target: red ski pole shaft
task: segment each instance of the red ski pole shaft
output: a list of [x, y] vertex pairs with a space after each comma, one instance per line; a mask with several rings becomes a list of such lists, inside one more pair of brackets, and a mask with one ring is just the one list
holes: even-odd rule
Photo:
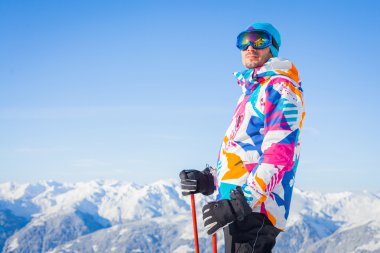
[[212, 253], [217, 253], [217, 236], [215, 232], [212, 236]]
[[194, 236], [195, 252], [198, 253], [199, 253], [199, 249], [198, 234], [197, 225], [196, 214], [195, 201], [194, 194], [191, 194], [191, 200], [192, 216], [193, 226]]

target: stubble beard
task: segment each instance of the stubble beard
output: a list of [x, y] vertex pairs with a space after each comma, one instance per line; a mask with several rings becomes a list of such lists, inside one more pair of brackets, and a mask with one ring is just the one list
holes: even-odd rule
[[261, 61], [257, 60], [255, 61], [251, 61], [247, 59], [247, 60], [244, 61], [244, 65], [248, 68], [250, 69], [253, 68], [257, 67], [261, 64], [258, 63]]

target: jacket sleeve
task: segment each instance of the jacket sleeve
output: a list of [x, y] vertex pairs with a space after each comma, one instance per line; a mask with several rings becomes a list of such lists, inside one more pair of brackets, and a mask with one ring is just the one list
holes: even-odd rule
[[264, 106], [263, 113], [264, 126], [262, 131], [263, 135], [263, 140], [261, 148], [262, 153], [258, 163], [253, 169], [249, 175], [243, 189], [247, 199], [251, 206], [255, 206], [265, 201], [272, 190], [281, 182], [285, 172], [292, 170], [296, 160], [300, 132], [304, 115], [305, 116], [302, 95], [302, 90], [297, 88], [293, 83], [285, 78], [277, 78], [268, 84], [263, 95]]

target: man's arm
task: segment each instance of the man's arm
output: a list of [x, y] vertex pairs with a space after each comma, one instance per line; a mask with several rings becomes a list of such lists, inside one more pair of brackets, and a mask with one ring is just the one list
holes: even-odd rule
[[247, 184], [242, 186], [244, 193], [251, 206], [255, 206], [265, 201], [268, 195], [281, 181], [285, 172], [292, 170], [296, 160], [295, 151], [297, 147], [303, 119], [305, 115], [301, 90], [298, 89], [286, 78], [277, 77], [269, 83], [265, 91], [264, 122], [264, 137], [262, 145], [262, 152], [259, 162], [251, 172], [247, 180]]

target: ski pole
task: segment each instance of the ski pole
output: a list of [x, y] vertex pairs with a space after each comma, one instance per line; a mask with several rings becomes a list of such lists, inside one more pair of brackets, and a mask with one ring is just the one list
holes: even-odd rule
[[199, 253], [198, 233], [197, 227], [196, 212], [195, 205], [195, 201], [194, 194], [191, 194], [191, 202], [192, 214], [193, 228], [194, 234], [195, 252], [198, 253]]
[[212, 236], [212, 251], [213, 253], [217, 253], [217, 237], [215, 232]]

